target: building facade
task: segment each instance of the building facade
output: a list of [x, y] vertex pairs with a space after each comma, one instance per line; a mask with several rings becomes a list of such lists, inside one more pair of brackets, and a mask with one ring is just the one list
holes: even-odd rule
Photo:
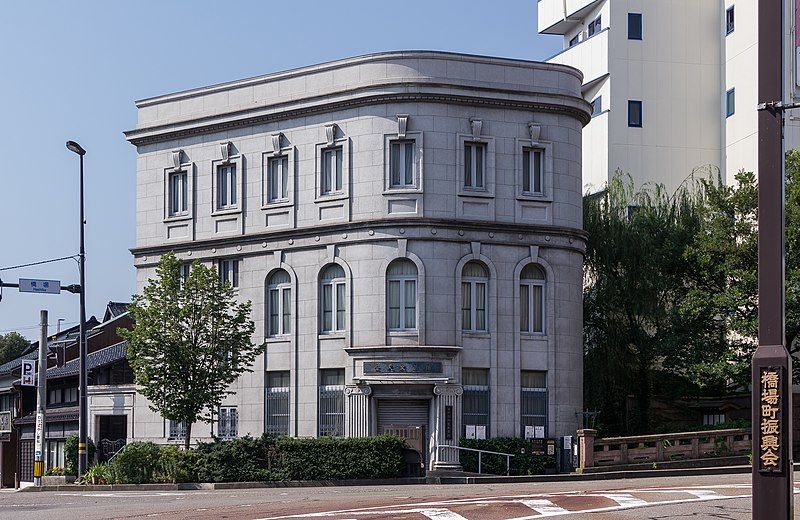
[[[539, 0], [538, 5], [538, 32], [563, 36], [564, 50], [547, 61], [574, 66], [584, 72], [583, 96], [594, 106], [592, 121], [585, 129], [583, 145], [584, 186], [587, 191], [600, 190], [617, 170], [630, 174], [639, 186], [649, 182], [662, 183], [672, 191], [697, 169], [703, 177], [719, 170], [727, 183], [741, 170], [757, 172], [757, 71], [758, 67], [757, 2], [729, 0]], [[785, 101], [797, 102], [800, 98], [796, 51], [796, 0], [785, 0]], [[786, 114], [786, 149], [800, 147], [800, 119]]]
[[[394, 432], [416, 443], [428, 468], [458, 465], [458, 453], [437, 446], [456, 444], [462, 436], [570, 435], [580, 426], [582, 407], [582, 271], [581, 130], [590, 118], [590, 107], [581, 96], [582, 74], [562, 65], [435, 52], [396, 52], [359, 57], [138, 101], [138, 124], [125, 135], [137, 148], [137, 245], [133, 251], [139, 290], [146, 284], [162, 254], [173, 250], [182, 260], [214, 264], [243, 300], [252, 300], [257, 341], [268, 345], [251, 372], [239, 378], [214, 427], [229, 436], [268, 432], [296, 436], [366, 436]], [[152, 439], [171, 436], [162, 418], [137, 415], [137, 428]]]

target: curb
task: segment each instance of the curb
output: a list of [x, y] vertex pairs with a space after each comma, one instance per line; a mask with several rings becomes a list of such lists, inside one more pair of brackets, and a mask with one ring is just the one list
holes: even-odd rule
[[[39, 487], [29, 486], [16, 491], [20, 492], [70, 491], [76, 492], [111, 491], [166, 491], [221, 490], [322, 487], [420, 485], [429, 484], [454, 485], [477, 484], [530, 483], [612, 480], [628, 479], [719, 475], [752, 473], [752, 467], [748, 465], [736, 466], [650, 470], [638, 470], [616, 471], [601, 473], [532, 475], [524, 476], [451, 476], [390, 479], [374, 479], [291, 481], [206, 483], [158, 484], [77, 485], [73, 484]], [[800, 464], [795, 464], [794, 470], [800, 470]]]
[[248, 489], [277, 488], [332, 487], [357, 486], [385, 486], [408, 485], [420, 485], [428, 483], [425, 477], [417, 478], [381, 479], [325, 480], [299, 481], [232, 482], [222, 483], [138, 484], [88, 485], [71, 484], [50, 486], [28, 486], [15, 491], [22, 492], [68, 491], [75, 492], [114, 491], [178, 491], [201, 490], [225, 490]]

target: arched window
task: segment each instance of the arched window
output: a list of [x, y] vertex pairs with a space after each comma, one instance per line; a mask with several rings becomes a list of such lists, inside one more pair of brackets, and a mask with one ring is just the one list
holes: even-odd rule
[[486, 320], [487, 298], [488, 272], [484, 265], [475, 261], [469, 261], [464, 266], [462, 272], [462, 285], [461, 289], [462, 309], [462, 330], [469, 332], [487, 332], [487, 326]]
[[288, 273], [284, 269], [280, 269], [273, 272], [268, 279], [267, 284], [267, 304], [268, 326], [268, 336], [274, 336], [287, 335], [291, 333], [291, 279]]
[[524, 333], [544, 333], [545, 274], [540, 266], [533, 264], [529, 264], [522, 271], [520, 277], [520, 331]]
[[337, 264], [330, 264], [322, 271], [320, 285], [321, 319], [321, 328], [322, 332], [337, 332], [345, 330], [345, 313], [346, 307], [345, 284], [345, 273], [343, 268]]
[[388, 329], [394, 331], [415, 330], [417, 321], [416, 313], [417, 309], [417, 277], [418, 273], [416, 265], [408, 259], [397, 259], [390, 264], [387, 270], [387, 306], [388, 314], [387, 319]]

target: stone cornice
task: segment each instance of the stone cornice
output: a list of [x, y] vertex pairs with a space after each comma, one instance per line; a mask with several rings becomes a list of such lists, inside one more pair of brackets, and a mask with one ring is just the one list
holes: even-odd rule
[[[245, 127], [372, 105], [391, 103], [416, 102], [438, 103], [553, 113], [574, 117], [585, 126], [591, 119], [591, 107], [582, 97], [536, 91], [535, 92], [479, 87], [468, 87], [459, 84], [423, 83], [415, 81], [384, 84], [347, 91], [343, 91], [302, 99], [306, 106], [297, 106], [301, 102], [296, 101], [229, 112], [166, 124], [134, 129], [125, 132], [126, 139], [136, 146], [140, 146], [212, 133], [224, 132]], [[463, 89], [476, 92], [482, 91], [496, 94], [492, 96], [466, 95], [439, 92], [396, 92], [370, 93], [378, 88], [382, 90], [390, 89], [411, 90], [421, 86], [442, 90]], [[515, 99], [510, 96], [537, 98], [533, 99]]]
[[216, 93], [314, 74], [333, 71], [374, 62], [385, 62], [389, 60], [411, 60], [415, 59], [459, 61], [482, 64], [527, 68], [533, 70], [553, 70], [572, 75], [582, 83], [583, 75], [580, 70], [566, 65], [548, 62], [441, 51], [419, 50], [403, 50], [367, 54], [267, 74], [168, 94], [136, 100], [137, 109], [159, 104], [173, 102]]
[[[258, 255], [276, 249], [286, 250], [325, 247], [328, 241], [320, 238], [337, 236], [335, 243], [343, 245], [375, 240], [387, 240], [394, 236], [374, 236], [365, 232], [400, 230], [395, 238], [405, 238], [410, 240], [471, 241], [475, 237], [463, 236], [465, 232], [486, 234], [485, 243], [504, 243], [527, 246], [531, 235], [541, 237], [541, 247], [569, 249], [583, 254], [587, 233], [581, 229], [550, 225], [532, 225], [511, 223], [448, 219], [422, 218], [387, 218], [348, 222], [268, 232], [256, 233], [134, 248], [130, 250], [135, 257], [156, 256], [169, 252], [182, 253], [202, 249], [252, 246], [262, 244], [256, 251], [243, 251], [236, 255], [245, 256]], [[439, 230], [436, 234], [426, 233], [416, 236], [409, 230], [427, 228]], [[345, 241], [340, 238], [341, 234], [352, 233], [363, 232], [368, 236], [361, 238], [350, 237]], [[555, 238], [560, 238], [562, 243], [551, 242]], [[529, 239], [525, 242], [520, 242], [522, 236]], [[514, 241], [505, 237], [515, 235]], [[148, 264], [158, 260], [148, 260]], [[445, 236], [449, 230], [451, 236]], [[137, 266], [144, 265], [137, 262]]]

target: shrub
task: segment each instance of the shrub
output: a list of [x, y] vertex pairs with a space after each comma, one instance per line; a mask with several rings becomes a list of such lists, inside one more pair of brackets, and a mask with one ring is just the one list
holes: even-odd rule
[[402, 476], [405, 466], [403, 455], [403, 440], [397, 437], [387, 436], [365, 438], [292, 438], [284, 437], [277, 439], [276, 447], [281, 459], [281, 463], [285, 477], [291, 480], [328, 480], [394, 478]]
[[99, 485], [111, 484], [115, 483], [115, 471], [112, 466], [106, 463], [100, 463], [89, 468], [83, 476], [83, 482], [85, 483]]
[[[65, 459], [66, 473], [73, 475], [77, 474], [78, 460], [78, 447], [79, 441], [77, 433], [68, 437], [65, 442]], [[87, 438], [87, 455], [88, 465], [92, 464], [95, 456], [96, 448], [93, 442], [90, 438]]]
[[[470, 448], [479, 449], [503, 453], [509, 453], [515, 455], [510, 460], [510, 475], [532, 475], [545, 473], [545, 469], [555, 467], [555, 456], [531, 456], [530, 441], [520, 438], [492, 438], [483, 440], [469, 439], [461, 439], [460, 446]], [[506, 475], [506, 457], [501, 455], [482, 454], [482, 465], [481, 472], [499, 475]], [[478, 472], [478, 454], [474, 452], [460, 451], [460, 461], [465, 471], [472, 472]]]
[[153, 477], [155, 481], [172, 483], [197, 482], [197, 466], [200, 459], [200, 453], [195, 450], [185, 450], [173, 445], [159, 447], [160, 451], [157, 470]]
[[127, 445], [119, 452], [115, 455], [110, 464], [117, 481], [124, 483], [131, 483], [136, 484], [153, 482], [160, 466], [161, 459], [159, 446], [151, 442], [134, 442]]
[[248, 482], [272, 480], [280, 480], [280, 476], [274, 463], [275, 456], [274, 451], [275, 437], [265, 436], [256, 439], [247, 436], [240, 438], [224, 441], [218, 440], [208, 443], [200, 443], [197, 449], [199, 456], [197, 467], [197, 478], [203, 482]]

